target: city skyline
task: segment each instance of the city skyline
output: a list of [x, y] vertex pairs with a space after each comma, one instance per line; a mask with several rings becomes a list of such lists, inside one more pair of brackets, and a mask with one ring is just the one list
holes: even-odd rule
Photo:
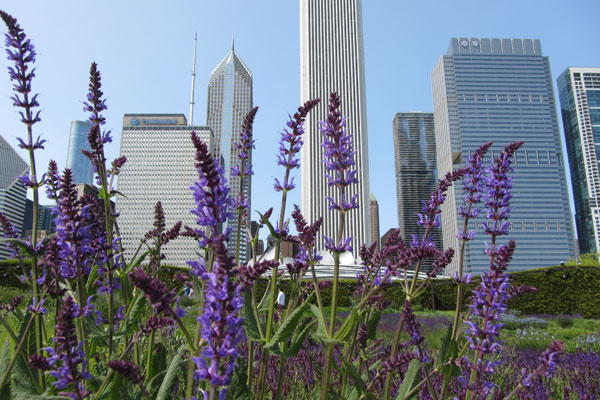
[[92, 151], [88, 141], [88, 135], [92, 126], [86, 121], [72, 121], [70, 130], [67, 154], [66, 168], [70, 168], [72, 171], [73, 183], [78, 184], [85, 184], [94, 185], [94, 174], [92, 162], [81, 150]]
[[[40, 168], [44, 169], [49, 159], [56, 159], [61, 169], [65, 166], [68, 131], [64, 128], [73, 119], [87, 119], [81, 105], [87, 91], [89, 65], [93, 60], [99, 63], [107, 100], [107, 129], [113, 130], [114, 142], [106, 146], [109, 157], [117, 157], [122, 115], [129, 112], [188, 112], [190, 83], [194, 32], [198, 32], [198, 51], [195, 120], [202, 115], [206, 102], [203, 94], [215, 61], [221, 59], [234, 33], [241, 58], [252, 67], [254, 78], [254, 103], [260, 107], [254, 130], [257, 148], [255, 152], [255, 174], [252, 219], [272, 205], [272, 178], [278, 177], [274, 156], [277, 151], [277, 133], [283, 127], [288, 113], [292, 113], [300, 103], [298, 2], [266, 2], [268, 11], [256, 9], [241, 1], [199, 2], [185, 6], [177, 4], [166, 6], [133, 1], [126, 4], [108, 1], [100, 5], [72, 2], [57, 6], [43, 2], [33, 2], [34, 7], [16, 2], [3, 5], [3, 9], [15, 16], [36, 47], [38, 54], [33, 90], [40, 93], [42, 122], [34, 126], [34, 132], [47, 140], [46, 149], [37, 155]], [[396, 203], [393, 167], [393, 148], [389, 135], [390, 120], [396, 113], [413, 110], [432, 111], [430, 72], [440, 54], [446, 50], [449, 38], [455, 36], [532, 37], [541, 39], [555, 75], [570, 65], [600, 66], [600, 52], [593, 51], [594, 16], [600, 7], [597, 1], [577, 1], [574, 6], [588, 10], [575, 21], [563, 18], [563, 3], [556, 1], [507, 2], [482, 5], [475, 1], [441, 3], [433, 10], [425, 4], [386, 2], [363, 4], [363, 17], [370, 161], [371, 178], [371, 191], [378, 199], [381, 216], [381, 233], [396, 225]], [[13, 147], [25, 131], [7, 95], [0, 98], [1, 132]], [[89, 31], [89, 15], [121, 28], [118, 33], [108, 29], [96, 40]], [[6, 78], [0, 81], [1, 93], [10, 93], [10, 81]], [[291, 203], [300, 203], [299, 189], [289, 194]], [[423, 29], [421, 20], [410, 15], [427, 15], [427, 29]], [[211, 15], [200, 25], [196, 15]], [[9, 62], [0, 56], [0, 67], [5, 68]], [[255, 23], [269, 17], [269, 24]], [[27, 155], [20, 149], [16, 149], [23, 158]]]

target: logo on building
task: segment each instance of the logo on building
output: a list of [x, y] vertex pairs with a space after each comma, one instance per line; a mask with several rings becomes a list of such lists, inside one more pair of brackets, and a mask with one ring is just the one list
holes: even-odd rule
[[130, 121], [130, 125], [132, 126], [145, 125], [175, 125], [177, 124], [177, 120], [172, 118], [160, 119], [154, 118], [148, 119], [144, 118], [140, 119], [136, 118], [132, 118]]
[[130, 123], [132, 126], [136, 126], [139, 125], [140, 121], [136, 118], [132, 118], [130, 122]]

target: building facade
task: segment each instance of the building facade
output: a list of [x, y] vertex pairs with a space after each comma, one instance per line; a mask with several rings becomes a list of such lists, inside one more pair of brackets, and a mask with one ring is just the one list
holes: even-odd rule
[[[215, 143], [215, 153], [217, 157], [222, 157], [226, 179], [231, 189], [231, 194], [236, 200], [242, 191], [240, 179], [231, 175], [231, 168], [239, 165], [240, 161], [238, 157], [239, 153], [235, 148], [235, 143], [239, 143], [240, 139], [241, 127], [246, 116], [252, 108], [253, 101], [252, 86], [252, 73], [235, 52], [232, 43], [232, 49], [213, 71], [210, 77], [208, 89], [207, 114], [207, 125], [213, 130]], [[244, 245], [240, 245], [240, 262], [246, 262], [249, 256], [249, 247], [246, 243], [246, 227], [241, 226], [241, 239]], [[248, 210], [251, 211], [251, 177], [246, 177], [243, 191], [248, 203]], [[237, 227], [237, 212], [225, 226], [232, 229], [230, 244], [234, 243]], [[229, 248], [231, 255], [235, 253], [235, 245]], [[252, 158], [250, 153], [249, 157], [250, 163]], [[245, 224], [250, 224], [248, 219]]]
[[82, 150], [92, 151], [88, 141], [88, 135], [92, 126], [88, 122], [80, 121], [72, 121], [67, 152], [67, 159], [66, 168], [72, 169], [73, 183], [80, 184], [87, 184], [92, 185], [94, 174], [92, 163], [89, 158], [82, 153]]
[[[395, 160], [398, 224], [401, 236], [406, 241], [411, 241], [411, 235], [416, 234], [422, 237], [424, 233], [423, 227], [416, 224], [418, 220], [417, 214], [423, 209], [423, 201], [428, 200], [437, 183], [437, 173], [436, 150], [433, 113], [415, 112], [396, 113], [393, 122], [393, 136]], [[442, 246], [441, 229], [437, 229], [429, 233], [438, 248]]]
[[347, 129], [353, 139], [354, 157], [359, 183], [348, 186], [349, 198], [357, 194], [359, 207], [346, 214], [345, 237], [352, 237], [353, 254], [357, 256], [361, 245], [372, 243], [369, 210], [370, 198], [364, 66], [362, 16], [362, 0], [300, 0], [300, 46], [301, 102], [316, 98], [321, 98], [320, 104], [310, 112], [305, 124], [304, 144], [301, 153], [301, 205], [303, 214], [310, 224], [320, 217], [324, 218], [320, 234], [317, 238], [317, 248], [324, 248], [323, 235], [334, 238], [337, 234], [338, 224], [333, 212], [329, 211], [328, 196], [338, 200], [337, 188], [327, 186], [322, 151], [322, 135], [319, 129], [319, 121], [326, 119], [329, 94], [336, 91], [341, 99], [341, 114], [347, 116]]
[[[21, 235], [26, 206], [26, 199], [27, 191], [19, 179], [19, 177], [27, 173], [29, 169], [27, 164], [0, 134], [0, 212], [13, 224]], [[6, 245], [6, 243], [0, 243], [0, 260], [10, 258], [12, 252]], [[0, 238], [4, 238], [5, 231], [0, 223]]]
[[[213, 152], [213, 137], [210, 128], [203, 126], [188, 126], [184, 114], [124, 114], [120, 153], [128, 158], [119, 175], [118, 189], [123, 195], [116, 198], [116, 210], [120, 214], [119, 223], [126, 259], [130, 260], [147, 232], [153, 228], [155, 205], [161, 200], [168, 230], [178, 221], [182, 221], [184, 226], [196, 227], [196, 218], [190, 211], [195, 208], [194, 198], [190, 187], [199, 179], [195, 165], [195, 149], [191, 141], [190, 133], [193, 129]], [[187, 266], [186, 261], [197, 259], [198, 243], [190, 238], [180, 237], [166, 245], [163, 251], [166, 257], [163, 263], [168, 265]]]
[[[440, 177], [462, 165], [479, 146], [489, 140], [494, 142], [486, 158], [486, 164], [508, 144], [522, 139], [525, 143], [513, 157], [514, 175], [512, 194], [509, 237], [517, 242], [510, 270], [520, 270], [555, 265], [574, 256], [573, 233], [555, 101], [548, 57], [543, 56], [539, 40], [517, 39], [452, 38], [447, 54], [440, 58], [432, 73], [432, 80], [438, 171]], [[445, 247], [458, 248], [457, 230], [463, 225], [459, 218], [459, 209], [463, 202], [463, 187], [459, 184], [450, 189], [442, 210], [443, 239]], [[489, 269], [489, 258], [483, 253], [486, 237], [481, 228], [486, 213], [482, 211], [469, 228], [476, 231], [475, 239], [470, 242], [465, 254], [465, 270], [479, 274]], [[449, 274], [456, 270], [458, 258], [446, 269]]]
[[370, 199], [370, 206], [371, 238], [371, 242], [377, 242], [377, 250], [381, 249], [380, 248], [380, 241], [379, 236], [380, 238], [379, 217], [379, 208], [378, 203], [374, 195], [371, 192]]
[[568, 154], [575, 205], [575, 220], [581, 253], [594, 253], [600, 251], [600, 116], [600, 68], [585, 68], [569, 67], [557, 78], [566, 145]]

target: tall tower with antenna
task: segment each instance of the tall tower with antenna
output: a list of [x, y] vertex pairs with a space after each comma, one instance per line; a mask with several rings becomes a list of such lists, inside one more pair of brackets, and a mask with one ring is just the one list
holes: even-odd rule
[[194, 45], [194, 52], [193, 61], [192, 76], [191, 95], [190, 102], [189, 123], [190, 126], [193, 126], [193, 120], [194, 98], [194, 91], [196, 72], [196, 60], [197, 38], [197, 33], [195, 34]]
[[[244, 187], [241, 188], [239, 177], [231, 176], [231, 169], [239, 164], [238, 152], [233, 144], [240, 141], [240, 129], [246, 115], [251, 109], [253, 104], [252, 95], [252, 73], [235, 52], [233, 37], [231, 50], [212, 72], [209, 80], [207, 108], [207, 125], [212, 129], [215, 139], [215, 154], [217, 158], [222, 157], [224, 170], [233, 198], [237, 199], [242, 190], [248, 202], [248, 210], [251, 210], [251, 181], [249, 176], [246, 180]], [[248, 256], [248, 246], [241, 246], [240, 253], [240, 261], [245, 262]], [[234, 233], [237, 229], [237, 215], [227, 222], [227, 227], [231, 228]], [[244, 225], [242, 228], [242, 238], [246, 238]], [[236, 251], [233, 247], [231, 255]], [[253, 158], [250, 153], [249, 158]]]

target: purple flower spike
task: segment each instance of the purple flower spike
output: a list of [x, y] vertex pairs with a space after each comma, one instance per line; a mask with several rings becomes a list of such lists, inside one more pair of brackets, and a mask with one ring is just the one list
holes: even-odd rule
[[246, 116], [242, 125], [241, 133], [240, 137], [241, 139], [239, 143], [234, 143], [234, 147], [237, 152], [238, 150], [238, 158], [241, 160], [248, 160], [250, 152], [254, 147], [254, 141], [252, 137], [253, 124], [256, 114], [258, 110], [258, 107], [254, 107]]
[[[343, 188], [358, 182], [356, 169], [351, 169], [355, 166], [354, 157], [355, 152], [353, 149], [352, 136], [346, 131], [346, 117], [342, 117], [340, 110], [341, 101], [337, 93], [331, 93], [329, 100], [329, 110], [327, 120], [320, 122], [323, 136], [323, 141], [322, 145], [324, 149], [323, 161], [328, 172], [327, 177], [329, 186], [337, 186]], [[351, 200], [349, 204], [356, 208]], [[331, 198], [330, 202], [336, 203]]]
[[308, 114], [312, 109], [318, 105], [321, 99], [318, 98], [308, 101], [298, 108], [297, 112], [292, 116], [286, 124], [287, 128], [281, 131], [281, 137], [279, 143], [279, 153], [277, 156], [277, 164], [286, 168], [286, 172], [282, 183], [276, 178], [274, 187], [276, 191], [289, 191], [295, 188], [293, 180], [289, 180], [289, 171], [300, 167], [300, 160], [298, 155], [303, 144], [303, 136], [304, 132], [303, 125]]
[[[193, 231], [200, 241], [200, 246], [208, 246], [219, 234], [219, 226], [226, 221], [231, 215], [231, 209], [234, 203], [229, 194], [230, 190], [226, 185], [226, 180], [224, 177], [223, 171], [210, 153], [206, 144], [202, 142], [195, 132], [191, 132], [192, 141], [196, 149], [196, 162], [195, 166], [199, 174], [199, 180], [191, 187], [197, 207], [191, 211], [197, 218], [197, 222], [200, 227]], [[227, 237], [229, 232], [222, 233]], [[188, 229], [192, 231], [192, 227]], [[208, 228], [208, 232], [204, 228]]]
[[243, 305], [242, 285], [236, 282], [237, 271], [234, 267], [234, 259], [227, 254], [223, 237], [219, 236], [213, 244], [215, 259], [212, 272], [203, 272], [200, 278], [207, 282], [204, 290], [205, 302], [203, 315], [197, 318], [202, 325], [201, 334], [207, 345], [203, 349], [200, 357], [191, 357], [196, 365], [195, 378], [205, 380], [216, 390], [219, 391], [220, 398], [226, 396], [227, 386], [230, 382], [238, 352], [237, 346], [243, 336], [242, 327], [243, 318], [237, 314]]
[[143, 380], [143, 375], [141, 374], [139, 366], [129, 361], [119, 360], [112, 360], [107, 363], [107, 366], [114, 370], [132, 383], [137, 384], [141, 383]]
[[[24, 112], [20, 112], [22, 122], [28, 126], [31, 126], [40, 121], [39, 110], [34, 115], [33, 108], [38, 107], [37, 94], [30, 97], [32, 80], [35, 76], [35, 69], [30, 66], [35, 62], [36, 54], [35, 48], [31, 42], [27, 37], [15, 18], [3, 11], [0, 11], [0, 17], [4, 22], [8, 28], [8, 32], [5, 36], [7, 59], [13, 62], [14, 66], [8, 68], [10, 78], [13, 83], [13, 90], [16, 94], [11, 98], [14, 106], [24, 109]], [[27, 145], [22, 140], [21, 143], [32, 150], [44, 143], [37, 141], [34, 145], [30, 134]]]
[[174, 292], [168, 290], [166, 284], [158, 279], [152, 277], [144, 272], [141, 268], [137, 268], [129, 273], [129, 278], [132, 284], [143, 292], [150, 301], [154, 308], [157, 314], [163, 314], [168, 317], [172, 313], [171, 306], [175, 298]]

